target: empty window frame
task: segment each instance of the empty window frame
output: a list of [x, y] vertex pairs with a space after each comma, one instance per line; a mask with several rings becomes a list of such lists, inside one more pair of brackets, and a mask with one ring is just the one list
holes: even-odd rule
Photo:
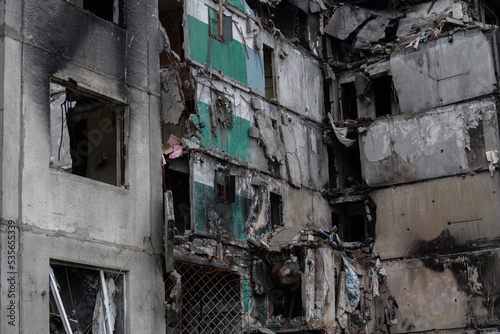
[[175, 226], [180, 234], [182, 235], [190, 232], [191, 228], [190, 210], [191, 206], [190, 204], [189, 181], [189, 175], [179, 171], [168, 169], [165, 166], [165, 181], [165, 191], [171, 190], [173, 198], [174, 204]]
[[221, 171], [215, 171], [215, 183], [214, 187], [215, 195], [216, 202], [220, 203], [229, 204], [235, 202], [235, 176], [226, 173]]
[[375, 109], [376, 117], [392, 114], [392, 102], [393, 98], [392, 89], [392, 76], [386, 75], [373, 79], [371, 84], [373, 91], [374, 95]]
[[121, 26], [124, 26], [124, 17], [123, 4], [124, 0], [66, 0], [69, 2], [88, 11], [97, 16], [103, 19]]
[[96, 269], [85, 268], [73, 265], [56, 263], [51, 263], [49, 270], [50, 292], [49, 305], [50, 333], [68, 333], [68, 326], [73, 333], [112, 333], [117, 334], [125, 333], [126, 315], [126, 305], [125, 301], [126, 291], [124, 274]]
[[[224, 15], [221, 16], [219, 11], [217, 11], [211, 8], [208, 8], [209, 14], [209, 36], [221, 42], [227, 42], [233, 40], [232, 29], [232, 17]], [[222, 20], [222, 25], [221, 22], [221, 18]]]
[[337, 226], [339, 237], [345, 242], [366, 242], [368, 238], [372, 238], [374, 235], [376, 211], [376, 207], [368, 201], [363, 202], [359, 202], [340, 204], [335, 207], [332, 213], [332, 226]]
[[276, 92], [275, 93], [274, 70], [274, 50], [270, 47], [266, 45], [263, 45], [264, 70], [265, 84], [265, 95], [267, 99], [275, 98]]
[[50, 124], [51, 150], [50, 167], [117, 186], [124, 184], [125, 106], [117, 102], [113, 102], [86, 91], [84, 92], [74, 87], [70, 88], [52, 81], [50, 85]]
[[348, 119], [355, 120], [358, 118], [357, 97], [356, 88], [354, 82], [350, 82], [342, 84], [340, 89], [341, 91], [342, 107], [342, 113], [343, 119]]
[[282, 197], [278, 194], [271, 192], [270, 195], [270, 214], [271, 224], [273, 227], [283, 226], [282, 209], [283, 204], [282, 201]]

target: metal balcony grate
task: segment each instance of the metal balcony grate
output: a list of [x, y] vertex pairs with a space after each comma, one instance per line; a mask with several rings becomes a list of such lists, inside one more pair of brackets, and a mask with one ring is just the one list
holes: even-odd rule
[[[241, 281], [239, 276], [232, 271], [204, 266], [175, 260], [175, 268], [181, 276], [182, 282], [180, 305], [177, 324], [169, 324], [170, 332], [175, 333], [205, 334], [221, 334], [242, 333], [242, 316]], [[174, 282], [167, 282], [167, 298], [170, 294], [170, 290], [174, 288]]]

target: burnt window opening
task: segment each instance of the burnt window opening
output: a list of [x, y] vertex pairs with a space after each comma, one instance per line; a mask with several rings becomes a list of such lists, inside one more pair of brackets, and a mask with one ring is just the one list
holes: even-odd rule
[[[181, 334], [196, 333], [241, 333], [243, 329], [242, 318], [243, 310], [241, 280], [239, 276], [230, 270], [222, 269], [185, 262], [175, 261], [175, 269], [181, 276], [181, 286], [179, 310], [174, 316], [167, 318], [167, 325], [170, 331]], [[175, 287], [175, 282], [169, 282], [166, 288], [167, 303], [174, 303], [172, 291]]]
[[50, 290], [49, 306], [50, 334], [67, 333], [68, 326], [75, 333], [107, 333], [109, 328], [114, 334], [125, 333], [126, 316], [125, 299], [125, 279], [123, 274], [95, 269], [83, 268], [71, 265], [51, 263], [49, 272]]
[[498, 8], [491, 2], [485, 3], [487, 2], [483, 2], [482, 10], [483, 22], [488, 24], [495, 25], [499, 26]]
[[235, 202], [235, 176], [219, 171], [215, 171], [215, 183], [214, 187], [215, 195], [216, 202], [226, 204], [230, 204]]
[[165, 190], [171, 190], [173, 198], [175, 221], [175, 226], [180, 235], [190, 232], [191, 228], [190, 209], [189, 175], [185, 173], [178, 171], [167, 169], [165, 171]]
[[69, 2], [88, 11], [97, 16], [105, 20], [121, 26], [123, 27], [125, 25], [124, 20], [124, 0], [66, 0]]
[[329, 161], [330, 183], [335, 187], [341, 189], [351, 188], [355, 189], [360, 187], [363, 185], [361, 161], [360, 156], [359, 144], [357, 142], [348, 148], [339, 143], [335, 143], [333, 147], [329, 151]]
[[358, 118], [357, 97], [356, 88], [354, 82], [347, 83], [341, 84], [342, 111], [342, 119], [348, 119], [355, 120]]
[[117, 102], [113, 102], [90, 92], [64, 86], [57, 83], [51, 82], [50, 87], [50, 124], [51, 150], [50, 167], [70, 173], [102, 182], [118, 186], [125, 185], [125, 106]]
[[263, 45], [264, 66], [265, 88], [265, 94], [266, 98], [270, 99], [275, 98], [274, 70], [273, 60], [274, 58], [274, 50], [270, 47], [266, 45]]
[[299, 44], [305, 47], [308, 47], [308, 15], [304, 10], [304, 9], [309, 13], [309, 4], [304, 4], [307, 8], [298, 9], [297, 2], [293, 5], [287, 2], [280, 2], [273, 11], [272, 20], [272, 25], [275, 25], [290, 42], [295, 44]]
[[283, 220], [283, 214], [282, 216], [283, 206], [282, 197], [278, 194], [271, 192], [270, 195], [270, 214], [271, 224], [274, 229], [275, 225], [277, 227], [282, 226], [284, 225]]
[[371, 201], [365, 200], [367, 201], [337, 205], [332, 213], [332, 226], [337, 226], [338, 234], [342, 241], [347, 242], [367, 242], [368, 238], [374, 238], [376, 210], [375, 206]]
[[[183, 47], [182, 46], [184, 42], [183, 23], [183, 1], [171, 0], [159, 0], [158, 3], [159, 16], [162, 26], [165, 30], [169, 39], [171, 50], [177, 54], [183, 62], [185, 58]], [[160, 53], [160, 66], [169, 66], [172, 62], [171, 57], [165, 52]]]
[[377, 117], [388, 115], [392, 115], [392, 76], [386, 75], [373, 79], [371, 85], [373, 90], [376, 116]]
[[[232, 29], [232, 17], [224, 15], [220, 16], [219, 12], [211, 8], [208, 8], [209, 14], [209, 36], [221, 42], [228, 42], [233, 40]], [[222, 24], [220, 21], [222, 17]]]

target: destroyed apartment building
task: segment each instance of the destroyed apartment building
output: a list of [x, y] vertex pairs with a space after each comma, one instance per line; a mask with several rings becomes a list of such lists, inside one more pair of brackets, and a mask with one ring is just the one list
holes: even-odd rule
[[500, 68], [499, 2], [492, 0], [346, 0], [140, 0], [7, 0], [0, 2], [1, 124], [0, 333], [95, 333], [500, 333], [500, 222], [500, 201], [498, 89]]

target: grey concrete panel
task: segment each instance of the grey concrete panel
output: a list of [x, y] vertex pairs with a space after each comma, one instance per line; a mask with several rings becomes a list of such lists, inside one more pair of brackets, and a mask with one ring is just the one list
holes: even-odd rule
[[[486, 168], [485, 149], [483, 142], [487, 139], [490, 148], [494, 145], [490, 143], [497, 141], [497, 134], [492, 130], [491, 121], [486, 125], [487, 133], [480, 129], [480, 133], [476, 133], [475, 128], [470, 122], [469, 118], [471, 114], [476, 114], [478, 118], [494, 119], [496, 107], [492, 99], [447, 107], [417, 115], [402, 115], [387, 119], [381, 119], [372, 124], [361, 138], [361, 157], [363, 161], [363, 173], [368, 186], [380, 186], [414, 181], [463, 173], [479, 168]], [[472, 161], [479, 161], [479, 166], [474, 162], [471, 166]]]
[[473, 176], [444, 178], [423, 183], [397, 186], [372, 192], [371, 196], [377, 207], [376, 235], [374, 253], [384, 259], [398, 258], [410, 256], [424, 256], [430, 254], [437, 254], [469, 251], [492, 244], [497, 244], [500, 237], [499, 223], [497, 218], [500, 213], [500, 207], [491, 203], [498, 203], [500, 194], [500, 187], [497, 181], [499, 172], [493, 179], [487, 171]]
[[454, 103], [491, 93], [495, 90], [496, 77], [492, 49], [488, 37], [479, 30], [458, 32], [453, 35], [453, 42], [449, 42], [447, 37], [426, 43], [421, 43], [417, 51], [413, 47], [402, 49], [391, 56], [391, 70], [402, 113], [416, 112]]
[[344, 5], [336, 10], [330, 19], [328, 23], [324, 29], [326, 33], [332, 36], [341, 40], [347, 39], [352, 32], [353, 32], [372, 15], [368, 12], [358, 8], [354, 8], [348, 5]]

